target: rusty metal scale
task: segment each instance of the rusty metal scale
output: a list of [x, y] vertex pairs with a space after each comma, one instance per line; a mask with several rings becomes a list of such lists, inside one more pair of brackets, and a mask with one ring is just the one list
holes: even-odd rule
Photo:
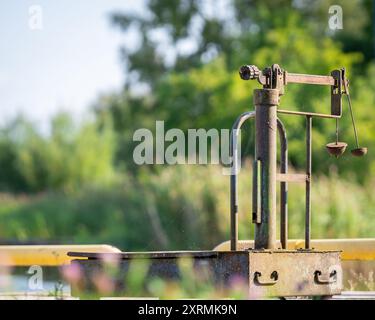
[[[246, 112], [239, 116], [232, 127], [231, 136], [230, 154], [233, 160], [232, 171], [230, 177], [230, 191], [231, 251], [178, 251], [154, 252], [94, 253], [70, 252], [68, 256], [80, 258], [71, 262], [83, 267], [85, 278], [85, 292], [93, 290], [93, 276], [103, 269], [103, 256], [120, 260], [121, 272], [118, 283], [118, 291], [127, 286], [125, 276], [128, 271], [130, 262], [136, 259], [147, 259], [150, 264], [148, 277], [159, 277], [169, 279], [179, 279], [180, 275], [179, 262], [180, 258], [189, 257], [192, 261], [195, 269], [208, 268], [213, 276], [214, 282], [218, 287], [226, 287], [234, 277], [240, 277], [245, 280], [250, 296], [261, 297], [318, 296], [330, 296], [340, 294], [342, 287], [342, 274], [340, 258], [340, 251], [324, 251], [311, 249], [311, 195], [312, 121], [314, 117], [340, 119], [342, 114], [342, 95], [347, 94], [357, 146], [351, 153], [357, 157], [367, 154], [367, 148], [359, 147], [358, 138], [353, 115], [345, 69], [333, 70], [329, 76], [288, 73], [275, 64], [261, 71], [254, 65], [241, 66], [239, 73], [243, 80], [257, 80], [264, 87], [254, 90], [253, 97], [255, 110]], [[255, 119], [255, 153], [253, 171], [253, 205], [252, 220], [255, 225], [255, 234], [254, 247], [239, 251], [238, 242], [238, 205], [237, 182], [239, 158], [237, 143], [240, 129], [243, 123], [250, 119]], [[279, 109], [280, 98], [285, 92], [285, 86], [290, 83], [331, 86], [331, 112], [327, 114], [285, 110]], [[289, 182], [304, 183], [306, 188], [305, 233], [305, 249], [293, 250], [287, 248], [288, 234], [288, 213], [287, 200], [288, 186]], [[279, 118], [278, 113], [306, 117], [306, 171], [301, 174], [288, 174], [288, 145], [285, 127]], [[347, 144], [338, 141], [338, 122], [336, 128], [336, 141], [327, 145], [328, 152], [336, 157], [344, 153]], [[277, 213], [276, 190], [277, 182], [280, 182], [280, 239], [281, 247], [277, 247], [276, 221]], [[277, 134], [279, 135], [281, 151], [280, 172], [277, 172]]]

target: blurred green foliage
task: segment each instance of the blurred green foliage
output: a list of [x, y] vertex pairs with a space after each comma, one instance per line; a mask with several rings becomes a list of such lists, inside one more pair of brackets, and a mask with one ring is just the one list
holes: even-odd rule
[[36, 192], [54, 190], [58, 190], [66, 192], [72, 192], [77, 190], [84, 184], [105, 184], [113, 181], [114, 174], [113, 161], [113, 156], [115, 145], [114, 135], [111, 126], [107, 125], [99, 129], [97, 123], [86, 123], [81, 126], [76, 126], [68, 114], [59, 114], [52, 119], [50, 135], [46, 136], [41, 134], [32, 123], [21, 117], [17, 118], [2, 129], [0, 137], [0, 165], [2, 169], [0, 173], [0, 185], [3, 190], [17, 192]]
[[[189, 128], [229, 128], [240, 113], [252, 109], [252, 91], [258, 84], [240, 80], [237, 71], [241, 64], [255, 64], [262, 68], [277, 63], [290, 72], [324, 74], [341, 67], [347, 68], [361, 144], [369, 146], [369, 153], [363, 160], [347, 156], [337, 160], [327, 155], [324, 145], [334, 139], [335, 124], [332, 120], [314, 119], [313, 140], [313, 195], [313, 237], [346, 237], [371, 236], [374, 229], [374, 202], [370, 191], [374, 183], [375, 113], [371, 111], [375, 101], [375, 87], [374, 38], [371, 19], [372, 5], [370, 0], [305, 1], [279, 0], [270, 1], [252, 0], [202, 1], [149, 0], [145, 11], [140, 14], [118, 12], [113, 14], [112, 22], [125, 36], [132, 30], [138, 34], [139, 47], [125, 43], [121, 50], [126, 77], [123, 90], [100, 96], [92, 107], [94, 119], [76, 125], [67, 114], [61, 114], [52, 119], [50, 134], [41, 134], [35, 125], [20, 116], [2, 128], [0, 134], [0, 191], [4, 192], [0, 200], [0, 238], [15, 238], [22, 241], [32, 238], [80, 243], [104, 242], [113, 244], [127, 250], [210, 248], [229, 237], [229, 181], [216, 167], [166, 166], [138, 167], [133, 160], [133, 132], [142, 127], [155, 131], [155, 120], [164, 120], [167, 128], [180, 128], [186, 132]], [[330, 109], [329, 88], [289, 84], [281, 101], [281, 108], [328, 113]], [[279, 115], [286, 125], [289, 141], [290, 164], [296, 170], [303, 169], [305, 162], [304, 133], [304, 118]], [[302, 186], [290, 186], [290, 236], [302, 237], [304, 199]], [[341, 5], [344, 13], [344, 30], [328, 30], [328, 7], [333, 4]], [[252, 124], [245, 124], [243, 132], [243, 163], [254, 153]], [[354, 146], [354, 140], [347, 106], [344, 101], [344, 115], [340, 123], [341, 139]], [[245, 202], [240, 229], [241, 237], [251, 237], [249, 223], [250, 203]], [[250, 167], [241, 176], [241, 200], [250, 198]]]
[[[228, 176], [223, 176], [219, 166], [171, 166], [157, 173], [144, 169], [139, 180], [124, 177], [121, 183], [106, 187], [84, 188], [72, 195], [66, 195], [53, 193], [40, 196], [20, 196], [2, 195], [0, 199], [0, 234], [2, 238], [23, 241], [34, 239], [45, 242], [57, 239], [62, 243], [109, 243], [125, 250], [153, 250], [174, 249], [178, 250], [211, 249], [221, 242], [229, 239], [229, 183]], [[312, 238], [343, 237], [372, 237], [375, 229], [375, 202], [372, 192], [374, 182], [363, 187], [344, 180], [339, 180], [336, 173], [332, 172], [328, 177], [317, 177], [313, 180], [312, 199]], [[250, 198], [251, 178], [250, 162], [241, 170], [240, 179], [239, 235], [241, 239], [253, 239], [253, 226], [251, 222], [251, 202]], [[304, 238], [304, 189], [301, 184], [290, 185], [289, 200], [289, 228], [290, 238]]]
[[[375, 146], [371, 135], [375, 114], [366, 112], [375, 101], [374, 85], [370, 79], [373, 66], [371, 15], [371, 2], [362, 0], [350, 1], [294, 1], [288, 0], [266, 1], [179, 1], [173, 6], [169, 0], [148, 1], [148, 10], [140, 15], [117, 13], [113, 16], [113, 21], [125, 34], [130, 30], [138, 30], [140, 41], [139, 49], [130, 48], [125, 44], [122, 49], [124, 65], [128, 75], [124, 92], [117, 95], [102, 97], [95, 106], [98, 120], [112, 118], [115, 123], [115, 129], [120, 138], [117, 161], [132, 167], [132, 132], [142, 126], [154, 131], [155, 120], [164, 120], [167, 128], [179, 128], [185, 131], [190, 128], [230, 128], [237, 115], [252, 108], [252, 91], [259, 84], [240, 80], [237, 71], [241, 64], [256, 64], [261, 68], [277, 63], [290, 72], [325, 74], [336, 68], [345, 67], [351, 80], [351, 91], [362, 145], [368, 145], [370, 150]], [[332, 166], [337, 167], [343, 176], [363, 182], [372, 170], [373, 157], [371, 151], [366, 159], [359, 160], [347, 157], [338, 160], [326, 156], [324, 144], [334, 140], [335, 124], [333, 120], [316, 119], [314, 123], [313, 166], [315, 172], [327, 174]], [[286, 89], [286, 93], [281, 100], [281, 108], [288, 109], [329, 113], [330, 107], [330, 88], [291, 84]], [[296, 168], [303, 168], [305, 161], [304, 146], [305, 118], [280, 115], [288, 130], [290, 163]], [[328, 28], [328, 9], [332, 4], [341, 5], [344, 13], [344, 29], [333, 31]], [[341, 138], [354, 148], [354, 139], [346, 101], [344, 100], [344, 117], [340, 122]], [[243, 156], [252, 156], [254, 148], [251, 125], [245, 124], [243, 132], [245, 141], [250, 139], [243, 149]], [[144, 94], [139, 94], [140, 87]]]

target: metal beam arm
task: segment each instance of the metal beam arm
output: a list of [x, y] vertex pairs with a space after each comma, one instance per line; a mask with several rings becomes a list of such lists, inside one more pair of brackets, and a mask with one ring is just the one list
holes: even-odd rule
[[336, 81], [334, 77], [330, 76], [317, 75], [303, 74], [291, 73], [287, 73], [285, 70], [284, 75], [285, 79], [284, 84], [293, 83], [305, 84], [322, 85], [334, 86], [336, 85]]

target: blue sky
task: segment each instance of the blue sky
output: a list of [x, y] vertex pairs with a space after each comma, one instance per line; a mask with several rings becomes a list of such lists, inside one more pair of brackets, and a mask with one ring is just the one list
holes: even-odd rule
[[[119, 48], [122, 43], [132, 44], [135, 39], [130, 35], [125, 35], [111, 25], [109, 21], [110, 12], [121, 10], [140, 10], [142, 6], [142, 1], [121, 0], [65, 0], [61, 1], [53, 0], [19, 0], [15, 1], [7, 0], [1, 0], [0, 8], [0, 125], [18, 113], [23, 113], [39, 125], [41, 129], [46, 128], [51, 116], [61, 110], [66, 110], [74, 114], [77, 119], [84, 117], [90, 104], [96, 99], [99, 94], [119, 89], [123, 83], [124, 77], [123, 68], [120, 61]], [[28, 12], [31, 5], [39, 5], [42, 10], [42, 20], [43, 28], [39, 30], [30, 30], [29, 23], [34, 16]]]

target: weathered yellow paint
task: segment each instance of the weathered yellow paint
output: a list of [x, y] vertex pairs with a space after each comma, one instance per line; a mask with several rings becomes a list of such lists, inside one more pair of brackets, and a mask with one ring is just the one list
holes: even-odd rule
[[32, 265], [49, 266], [57, 266], [65, 264], [69, 264], [71, 260], [77, 258], [68, 257], [67, 253], [71, 251], [82, 252], [114, 253], [121, 251], [115, 247], [108, 245], [24, 245], [22, 246], [13, 245], [9, 246], [0, 246], [0, 266], [28, 266]]
[[[365, 238], [361, 239], [355, 238], [353, 239], [319, 239], [311, 240], [311, 244], [312, 248], [319, 250], [341, 250], [342, 252], [341, 256], [342, 260], [375, 260], [375, 238]], [[288, 241], [288, 249], [292, 249], [292, 250], [304, 248], [304, 240], [292, 239]], [[238, 246], [240, 251], [241, 250], [254, 247], [254, 240], [240, 240]], [[230, 250], [230, 243], [231, 242], [227, 241], [220, 244], [213, 249], [215, 251], [226, 251]], [[277, 246], [281, 248], [280, 241]]]
[[[26, 245], [22, 246], [0, 246], [0, 266], [28, 266], [32, 265], [49, 266], [57, 266], [70, 263], [73, 258], [66, 255], [69, 251], [84, 252], [113, 253], [121, 252], [118, 248], [107, 245]], [[318, 250], [342, 250], [342, 260], [375, 260], [375, 239], [369, 238], [367, 239], [316, 239], [311, 241], [312, 247]], [[288, 249], [297, 249], [304, 248], [304, 240], [293, 239], [288, 241]], [[243, 250], [254, 246], [254, 240], [239, 240], [239, 250]], [[220, 244], [213, 249], [215, 251], [226, 251], [230, 250], [230, 242], [227, 241]], [[280, 242], [277, 246], [281, 247]]]

